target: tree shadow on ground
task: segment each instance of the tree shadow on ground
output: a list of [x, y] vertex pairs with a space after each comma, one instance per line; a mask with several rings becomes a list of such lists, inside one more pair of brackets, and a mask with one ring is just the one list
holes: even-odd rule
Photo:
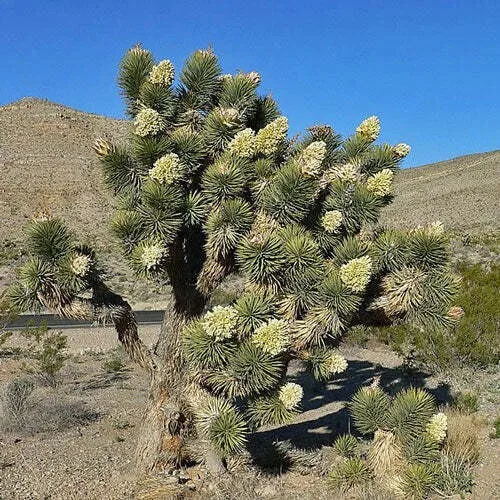
[[302, 402], [303, 414], [298, 416], [299, 421], [289, 425], [271, 429], [262, 429], [250, 436], [248, 447], [255, 461], [259, 463], [259, 457], [268, 456], [274, 448], [273, 443], [277, 441], [288, 441], [296, 448], [313, 451], [332, 444], [336, 436], [349, 432], [353, 432], [348, 411], [345, 405], [361, 387], [370, 385], [375, 379], [379, 379], [379, 386], [390, 394], [394, 394], [404, 388], [411, 387], [426, 388], [435, 398], [438, 405], [450, 402], [452, 398], [449, 384], [441, 383], [434, 387], [429, 387], [430, 374], [403, 366], [388, 368], [365, 360], [350, 360], [347, 371], [335, 380], [327, 384], [319, 384], [308, 372], [298, 371], [291, 379], [303, 387], [304, 395]]

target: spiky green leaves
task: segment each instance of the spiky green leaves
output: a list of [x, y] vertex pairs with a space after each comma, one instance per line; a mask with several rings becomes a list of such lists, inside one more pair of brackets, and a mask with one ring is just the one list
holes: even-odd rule
[[333, 470], [328, 475], [328, 481], [331, 488], [344, 493], [355, 487], [360, 487], [369, 483], [373, 478], [373, 473], [365, 462], [360, 457], [351, 457], [337, 464]]
[[245, 189], [247, 162], [243, 159], [226, 154], [219, 157], [213, 164], [208, 167], [203, 176], [202, 183], [203, 191], [207, 201], [215, 204], [225, 199], [237, 197], [241, 195]]
[[255, 111], [256, 101], [257, 97], [255, 91], [261, 78], [254, 78], [248, 74], [240, 73], [229, 78], [222, 79], [222, 88], [219, 103], [221, 107], [237, 109], [241, 116], [251, 116]]
[[180, 76], [180, 79], [186, 90], [186, 98], [193, 109], [201, 109], [206, 110], [213, 101], [220, 87], [219, 77], [221, 72], [219, 63], [216, 56], [212, 50], [199, 50], [193, 53], [187, 60]]
[[250, 342], [246, 342], [241, 345], [229, 358], [227, 366], [222, 370], [209, 373], [206, 378], [206, 382], [213, 391], [230, 398], [234, 398], [239, 396], [244, 397], [252, 395], [256, 395], [273, 388], [280, 378], [283, 367], [283, 363], [280, 359], [265, 352], [254, 344]]
[[350, 434], [345, 434], [338, 437], [334, 442], [333, 447], [336, 452], [343, 457], [348, 458], [354, 457], [357, 454], [359, 446], [358, 440]]
[[237, 259], [241, 269], [252, 282], [264, 285], [277, 286], [279, 282], [279, 273], [284, 262], [284, 256], [282, 250], [282, 242], [277, 236], [262, 234], [244, 238], [238, 247], [237, 254]]
[[317, 194], [317, 182], [312, 178], [303, 174], [300, 165], [296, 162], [292, 161], [283, 166], [277, 172], [265, 185], [260, 195], [259, 202], [262, 208], [271, 215], [274, 219], [283, 224], [289, 224], [295, 222], [300, 222], [304, 219], [312, 205]]
[[243, 335], [247, 336], [264, 324], [272, 317], [275, 307], [275, 299], [268, 294], [252, 292], [247, 292], [240, 297], [236, 302], [234, 306], [238, 313], [239, 319], [239, 325]]
[[215, 447], [219, 454], [224, 457], [242, 451], [247, 441], [246, 436], [248, 432], [248, 428], [242, 415], [229, 403], [223, 399], [219, 398], [211, 398], [198, 412], [198, 419], [201, 429]]
[[71, 251], [73, 243], [72, 236], [64, 223], [59, 218], [48, 218], [44, 220], [33, 220], [28, 228], [28, 239], [30, 250], [41, 258], [53, 261], [59, 259], [67, 254]]
[[387, 416], [390, 406], [391, 399], [387, 394], [377, 387], [370, 387], [366, 388], [361, 388], [354, 396], [350, 404], [350, 411], [356, 428], [363, 434], [372, 434], [378, 429], [385, 427], [387, 422]]
[[253, 215], [250, 205], [245, 201], [241, 199], [226, 199], [209, 214], [205, 228], [208, 236], [206, 247], [208, 253], [212, 258], [223, 257], [227, 256], [235, 250], [238, 243], [250, 229], [252, 222]]
[[147, 78], [154, 65], [153, 57], [150, 52], [143, 49], [139, 46], [135, 46], [126, 53], [120, 64], [118, 81], [127, 102], [128, 112], [133, 115], [136, 110], [136, 102], [139, 97], [140, 89], [141, 85]]
[[226, 365], [229, 357], [235, 348], [235, 343], [224, 337], [220, 338], [207, 332], [202, 321], [196, 320], [188, 325], [184, 330], [183, 335], [183, 348], [187, 360], [193, 368], [201, 370], [221, 368]]

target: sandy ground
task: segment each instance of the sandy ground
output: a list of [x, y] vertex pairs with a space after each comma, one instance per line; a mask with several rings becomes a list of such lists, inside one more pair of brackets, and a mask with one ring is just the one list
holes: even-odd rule
[[[69, 350], [72, 355], [64, 369], [60, 386], [54, 389], [42, 387], [35, 390], [28, 429], [21, 432], [5, 432], [0, 438], [0, 499], [81, 499], [174, 498], [171, 490], [136, 482], [132, 460], [141, 419], [141, 413], [147, 394], [147, 380], [142, 371], [128, 364], [126, 370], [116, 373], [106, 373], [102, 366], [105, 361], [120, 354], [115, 349], [118, 345], [111, 327], [63, 331], [68, 336]], [[383, 346], [370, 344], [369, 349], [346, 347], [343, 352], [349, 362], [348, 370], [335, 381], [323, 386], [314, 383], [309, 376], [292, 366], [290, 375], [304, 387], [303, 411], [291, 425], [278, 428], [263, 428], [251, 438], [248, 448], [262, 450], [277, 440], [290, 440], [295, 446], [313, 451], [332, 444], [334, 437], [349, 428], [349, 420], [344, 404], [360, 386], [371, 383], [375, 377], [380, 377], [381, 386], [391, 391], [408, 384], [427, 387], [441, 403], [449, 400], [453, 384], [419, 372], [406, 372], [400, 368], [401, 360]], [[322, 479], [287, 472], [273, 477], [264, 475], [241, 492], [226, 498], [329, 498]], [[480, 500], [500, 498], [498, 464], [500, 440], [488, 440], [486, 426], [484, 432], [484, 458], [478, 470], [477, 483], [473, 498]], [[0, 357], [0, 387], [19, 374], [22, 360], [15, 356]], [[213, 498], [199, 481], [195, 470], [189, 471], [198, 489], [196, 493], [187, 492], [185, 497]], [[141, 327], [142, 338], [148, 343], [153, 342], [160, 326]]]

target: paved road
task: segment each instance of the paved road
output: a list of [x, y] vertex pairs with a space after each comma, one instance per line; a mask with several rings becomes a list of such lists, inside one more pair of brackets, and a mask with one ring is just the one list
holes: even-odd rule
[[[65, 318], [52, 314], [42, 314], [36, 315], [32, 314], [20, 315], [15, 321], [8, 325], [7, 329], [12, 330], [19, 330], [24, 328], [29, 324], [33, 324], [37, 325], [43, 322], [50, 328], [65, 329], [88, 327], [92, 325], [92, 323], [88, 321], [79, 321]], [[162, 322], [164, 311], [160, 310], [143, 310], [134, 312], [140, 325], [150, 325], [161, 324]]]

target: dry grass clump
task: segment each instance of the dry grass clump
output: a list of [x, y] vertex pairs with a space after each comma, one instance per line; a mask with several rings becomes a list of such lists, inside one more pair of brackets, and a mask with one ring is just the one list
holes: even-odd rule
[[478, 429], [481, 424], [477, 416], [460, 412], [455, 410], [452, 410], [447, 413], [448, 422], [447, 437], [444, 445], [443, 452], [450, 457], [463, 460], [472, 464], [478, 464], [481, 454], [481, 448], [478, 433]]
[[20, 432], [28, 434], [36, 434], [42, 432], [53, 432], [87, 424], [98, 419], [99, 414], [87, 408], [83, 400], [69, 397], [64, 394], [40, 388], [35, 390], [34, 384], [28, 379], [16, 379], [7, 385], [1, 402], [0, 429], [4, 432]]

